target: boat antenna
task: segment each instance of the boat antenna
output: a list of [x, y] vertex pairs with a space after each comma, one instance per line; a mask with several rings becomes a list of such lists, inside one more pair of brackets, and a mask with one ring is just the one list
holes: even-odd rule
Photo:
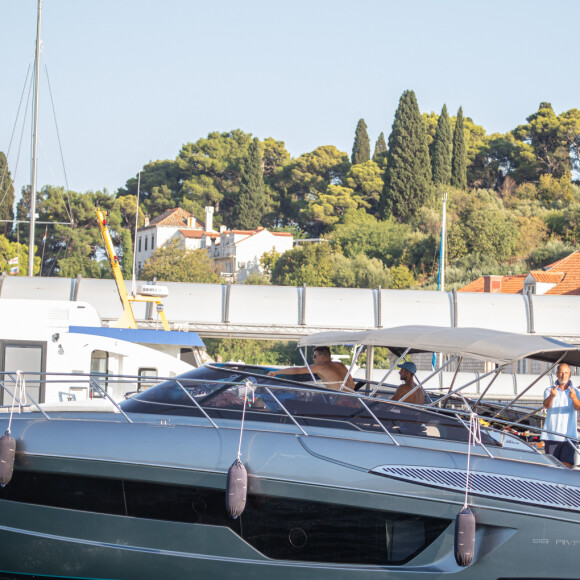
[[32, 171], [31, 188], [30, 213], [30, 230], [28, 270], [28, 276], [33, 277], [35, 231], [36, 213], [37, 159], [38, 126], [39, 80], [41, 41], [41, 16], [42, 0], [38, 0], [36, 49], [35, 58], [35, 74], [34, 97], [33, 139]]
[[133, 296], [136, 296], [136, 261], [137, 239], [138, 222], [139, 210], [140, 186], [140, 170], [138, 174], [137, 193], [136, 213], [135, 224], [135, 230], [134, 241], [133, 254], [132, 277], [132, 292]]

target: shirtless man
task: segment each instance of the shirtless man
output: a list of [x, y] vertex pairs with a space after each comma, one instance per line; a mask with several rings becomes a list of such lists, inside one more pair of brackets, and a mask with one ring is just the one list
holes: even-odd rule
[[[348, 372], [347, 367], [340, 362], [335, 362], [331, 360], [331, 355], [329, 347], [316, 347], [313, 354], [314, 362], [309, 368], [314, 373], [319, 376], [323, 383], [330, 389], [339, 390]], [[275, 370], [268, 373], [269, 376], [285, 375], [292, 375], [309, 373], [308, 367], [290, 367], [290, 368]], [[346, 381], [344, 391], [355, 391], [355, 384], [350, 374]]]
[[[392, 398], [393, 401], [401, 400], [404, 396], [415, 388], [415, 383], [414, 378], [416, 371], [416, 366], [413, 362], [407, 361], [397, 366], [400, 370], [400, 377], [403, 382], [397, 389]], [[416, 390], [409, 396], [404, 399], [404, 402], [420, 405], [424, 403], [424, 392], [422, 388]]]

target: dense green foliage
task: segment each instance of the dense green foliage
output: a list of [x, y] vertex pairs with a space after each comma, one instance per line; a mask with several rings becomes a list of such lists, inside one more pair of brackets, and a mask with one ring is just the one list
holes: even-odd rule
[[355, 137], [352, 151], [351, 160], [353, 165], [364, 163], [370, 160], [370, 140], [368, 135], [366, 122], [361, 118], [358, 122], [355, 133]]
[[403, 222], [408, 222], [418, 211], [423, 206], [430, 202], [432, 189], [431, 170], [425, 125], [422, 120], [414, 91], [405, 91], [400, 99], [398, 108], [396, 112], [392, 130], [388, 141], [387, 164], [384, 189], [380, 205], [383, 218], [391, 215]]
[[199, 283], [215, 283], [220, 282], [220, 278], [213, 269], [207, 254], [202, 250], [183, 250], [177, 241], [172, 241], [167, 244], [155, 250], [151, 258], [146, 261], [144, 266], [140, 272], [141, 277], [147, 280], [156, 278], [160, 281], [188, 282]]
[[[292, 158], [281, 141], [271, 137], [259, 139], [239, 129], [213, 133], [183, 145], [174, 159], [151, 161], [113, 195], [100, 191], [81, 193], [46, 185], [37, 194], [38, 221], [51, 223], [37, 227], [35, 272], [48, 276], [112, 277], [95, 215], [95, 206], [108, 212], [112, 238], [125, 278], [131, 277], [137, 208], [139, 225], [178, 205], [201, 219], [205, 206], [214, 206], [214, 226], [292, 231], [295, 239], [322, 238], [324, 242], [305, 242], [286, 254], [266, 253], [261, 260], [265, 273], [252, 275], [244, 283], [324, 286], [404, 288], [409, 287], [434, 288], [437, 273], [442, 193], [448, 192], [447, 287], [462, 285], [483, 274], [519, 273], [542, 267], [573, 251], [580, 241], [580, 188], [575, 180], [580, 169], [580, 110], [574, 109], [558, 113], [545, 101], [512, 132], [489, 134], [459, 109], [456, 117], [449, 117], [445, 104], [440, 113], [421, 113], [413, 90], [402, 94], [386, 146], [385, 134], [375, 127], [376, 143], [371, 160], [369, 130], [363, 118], [358, 122], [351, 156], [328, 144]], [[25, 188], [14, 210], [14, 187], [4, 154], [0, 152], [0, 219], [19, 219], [13, 228], [7, 221], [0, 232], [0, 270], [9, 272], [9, 259], [19, 254], [20, 276], [27, 273], [29, 190]], [[142, 276], [167, 280], [221, 282], [201, 252], [186, 252], [176, 247], [157, 254], [144, 265]]]

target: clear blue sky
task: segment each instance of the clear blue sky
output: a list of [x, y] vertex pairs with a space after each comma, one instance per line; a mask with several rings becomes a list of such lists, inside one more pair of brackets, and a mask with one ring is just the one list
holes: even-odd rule
[[[43, 0], [43, 44], [40, 104], [39, 186], [65, 184], [44, 67], [48, 69], [69, 187], [78, 192], [107, 188], [112, 194], [150, 160], [175, 158], [184, 142], [193, 142], [211, 132], [238, 128], [262, 139], [268, 137], [284, 141], [293, 157], [330, 143], [350, 155], [358, 118], [366, 119], [372, 146], [382, 130], [388, 138], [400, 95], [406, 89], [414, 89], [422, 112], [439, 111], [445, 102], [453, 115], [459, 107], [488, 132], [507, 132], [523, 122], [544, 101], [550, 101], [557, 113], [580, 106], [579, 48], [577, 43], [580, 2], [573, 0], [536, 1], [532, 0], [295, 0], [291, 2], [248, 0]], [[0, 0], [0, 150], [7, 152], [27, 71], [34, 58], [37, 0]], [[15, 166], [22, 125], [18, 127], [8, 159], [17, 190], [30, 181], [30, 127], [25, 128], [17, 170]]]

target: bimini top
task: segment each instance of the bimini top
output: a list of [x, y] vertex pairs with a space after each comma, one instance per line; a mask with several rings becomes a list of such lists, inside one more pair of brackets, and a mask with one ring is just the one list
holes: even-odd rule
[[527, 358], [549, 362], [556, 362], [562, 357], [562, 361], [574, 366], [580, 366], [580, 348], [568, 344], [548, 337], [537, 335], [512, 333], [479, 328], [457, 328], [414, 325], [390, 328], [348, 332], [336, 331], [318, 333], [302, 338], [299, 342], [300, 346], [362, 345], [387, 347], [400, 356], [408, 346], [411, 352], [431, 352], [457, 355], [502, 364]]

